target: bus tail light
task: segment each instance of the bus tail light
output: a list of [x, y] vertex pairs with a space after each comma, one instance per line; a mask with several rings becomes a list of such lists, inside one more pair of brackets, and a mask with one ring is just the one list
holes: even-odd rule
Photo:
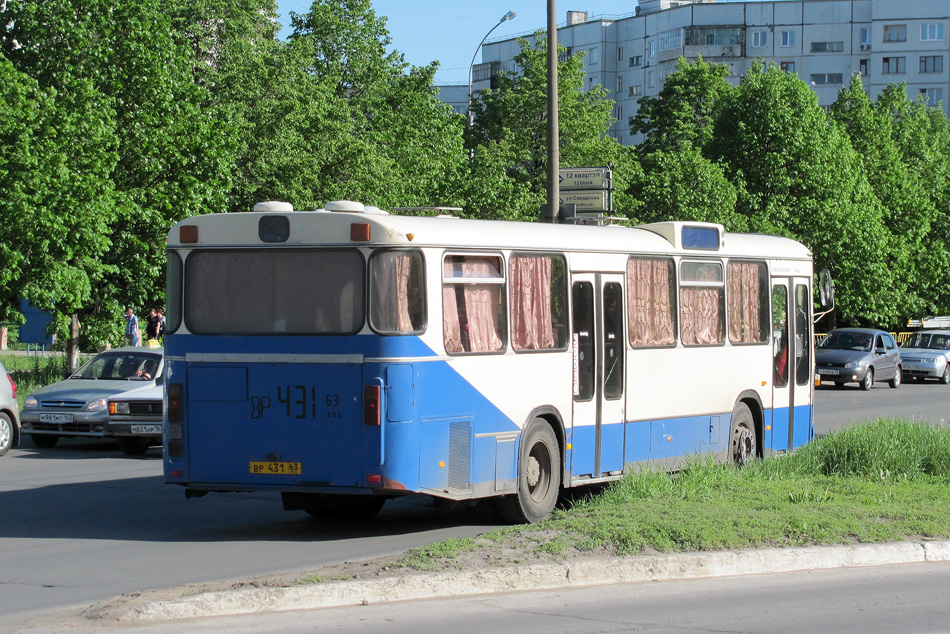
[[379, 426], [381, 421], [380, 412], [380, 399], [381, 391], [379, 385], [369, 385], [364, 387], [364, 424], [374, 426]]
[[366, 475], [366, 482], [367, 486], [380, 486], [382, 481], [381, 475]]
[[168, 421], [177, 423], [183, 421], [183, 388], [181, 383], [169, 383], [167, 387], [167, 411]]

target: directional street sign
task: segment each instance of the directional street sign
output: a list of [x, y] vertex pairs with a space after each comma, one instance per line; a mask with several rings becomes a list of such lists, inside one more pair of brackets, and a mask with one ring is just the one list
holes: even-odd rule
[[567, 168], [559, 169], [559, 188], [564, 190], [577, 189], [589, 190], [610, 188], [610, 172], [609, 168], [603, 167], [598, 168]]
[[607, 190], [588, 190], [586, 191], [566, 191], [560, 192], [559, 201], [561, 205], [570, 204], [576, 205], [576, 210], [580, 212], [599, 211], [609, 211]]

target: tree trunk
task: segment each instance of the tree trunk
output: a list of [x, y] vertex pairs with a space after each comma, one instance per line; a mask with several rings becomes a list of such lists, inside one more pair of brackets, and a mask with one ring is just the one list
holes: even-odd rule
[[70, 320], [69, 335], [66, 346], [68, 370], [71, 374], [78, 368], [79, 352], [79, 344], [78, 340], [80, 325], [79, 318], [77, 313], [71, 313]]

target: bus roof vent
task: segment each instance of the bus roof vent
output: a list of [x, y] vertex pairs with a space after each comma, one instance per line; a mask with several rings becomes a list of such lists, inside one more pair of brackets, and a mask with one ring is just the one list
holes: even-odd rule
[[268, 201], [256, 203], [252, 211], [259, 212], [290, 212], [294, 211], [293, 205], [291, 203], [279, 201]]
[[341, 200], [343, 201], [333, 201], [326, 203], [325, 208], [327, 211], [338, 212], [343, 212], [362, 213], [366, 209], [362, 203], [353, 201]]

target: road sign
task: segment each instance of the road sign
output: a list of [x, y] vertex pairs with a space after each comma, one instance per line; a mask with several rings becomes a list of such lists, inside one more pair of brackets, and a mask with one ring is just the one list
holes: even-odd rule
[[568, 191], [560, 192], [559, 201], [561, 205], [568, 204], [575, 204], [577, 212], [598, 211], [606, 211], [609, 209], [608, 204], [607, 190], [588, 190], [586, 191]]
[[601, 189], [609, 189], [611, 176], [609, 168], [603, 167], [598, 168], [569, 168], [559, 169], [559, 189], [582, 189], [586, 190]]

